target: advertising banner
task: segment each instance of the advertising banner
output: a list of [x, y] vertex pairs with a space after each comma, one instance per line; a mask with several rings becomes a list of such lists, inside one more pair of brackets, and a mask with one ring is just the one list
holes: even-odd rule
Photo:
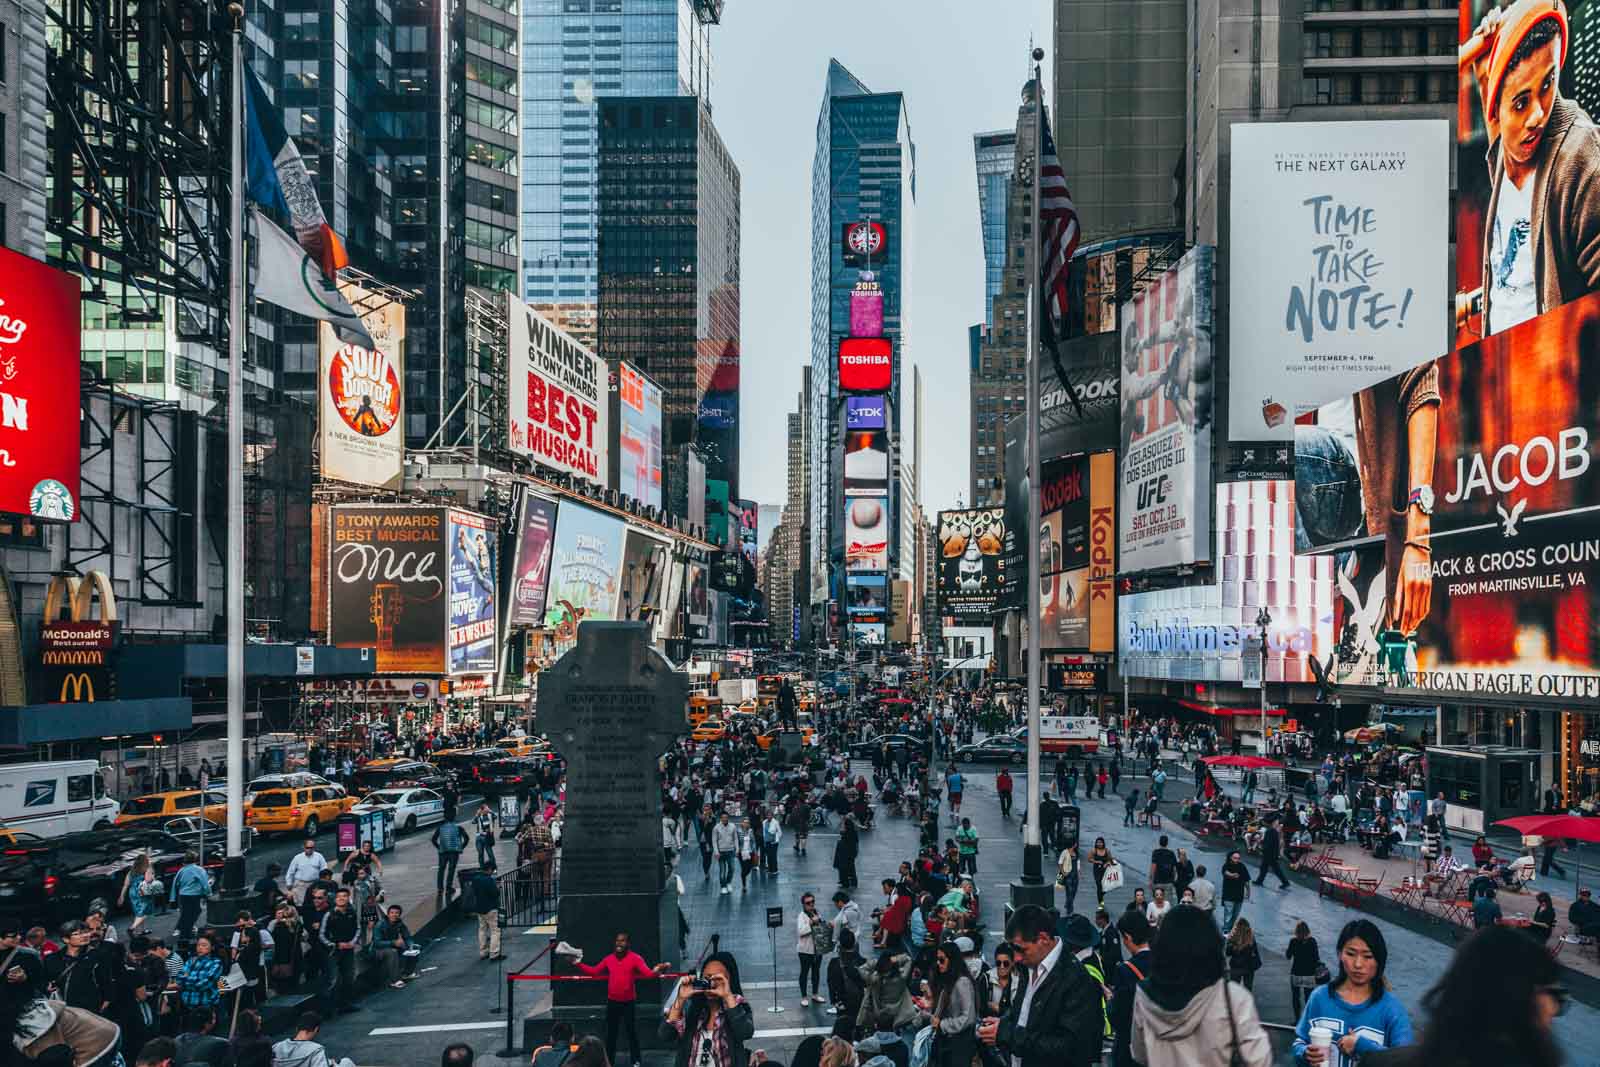
[[1007, 570], [1005, 554], [1006, 526], [1004, 509], [986, 508], [939, 512], [938, 519], [939, 559], [937, 576], [941, 614], [974, 623], [988, 624], [992, 611], [997, 610], [1006, 582]]
[[1040, 580], [1040, 645], [1041, 649], [1079, 651], [1088, 649], [1090, 621], [1089, 569], [1084, 567], [1042, 576]]
[[1295, 419], [1334, 399], [1399, 373], [1450, 349], [1446, 315], [1449, 236], [1449, 125], [1444, 119], [1365, 122], [1243, 123], [1233, 126], [1230, 247], [1240, 251], [1230, 261], [1230, 374], [1228, 434], [1231, 444], [1293, 441]]
[[852, 337], [879, 337], [883, 335], [883, 315], [884, 293], [876, 281], [863, 280], [857, 282], [850, 295], [850, 332]]
[[630, 527], [625, 534], [618, 618], [631, 621], [650, 621], [661, 608], [669, 556], [667, 542]]
[[876, 647], [883, 646], [886, 642], [887, 630], [886, 624], [881, 623], [850, 622], [849, 627], [849, 633], [854, 644], [861, 647]]
[[1089, 560], [1089, 460], [1085, 455], [1049, 461], [1041, 469], [1041, 489], [1040, 572], [1047, 575], [1064, 570], [1077, 570], [1087, 567]]
[[1600, 640], [1592, 623], [1595, 585], [1600, 579], [1600, 485], [1593, 433], [1600, 422], [1600, 384], [1591, 365], [1600, 340], [1600, 294], [1590, 294], [1356, 394], [1353, 400], [1318, 411], [1316, 425], [1297, 428], [1297, 466], [1317, 456], [1318, 496], [1301, 502], [1302, 523], [1323, 548], [1356, 545], [1353, 561], [1339, 569], [1337, 625], [1346, 638], [1340, 647], [1335, 680], [1399, 691], [1570, 703], [1600, 699]]
[[737, 505], [739, 516], [739, 546], [741, 552], [753, 571], [759, 567], [759, 504], [753, 500], [741, 499]]
[[1118, 652], [1121, 671], [1126, 677], [1240, 683], [1248, 644], [1259, 636], [1258, 614], [1263, 606], [1269, 612], [1267, 680], [1271, 682], [1315, 683], [1310, 658], [1326, 664], [1333, 654], [1335, 627], [1332, 559], [1296, 554], [1294, 544], [1294, 487], [1292, 481], [1219, 483], [1214, 493], [1218, 552], [1214, 567], [1218, 579], [1213, 583], [1121, 596], [1118, 605]]
[[881, 259], [886, 253], [887, 237], [884, 223], [872, 221], [859, 221], [845, 224], [842, 233], [842, 248], [843, 262], [846, 267], [869, 268], [873, 259]]
[[700, 403], [698, 410], [698, 423], [703, 429], [730, 430], [738, 426], [738, 394], [734, 392], [715, 392], [705, 394]]
[[710, 608], [709, 577], [705, 563], [692, 561], [686, 565], [685, 576], [685, 593], [687, 614], [692, 625], [703, 626], [708, 624]]
[[1125, 310], [1122, 332], [1121, 419], [1121, 492], [1120, 573], [1127, 574], [1191, 564], [1209, 555], [1212, 411], [1212, 247], [1199, 245], [1140, 293]]
[[1107, 667], [1102, 664], [1082, 664], [1048, 663], [1047, 668], [1047, 691], [1054, 692], [1094, 691], [1105, 692], [1107, 683]]
[[568, 618], [574, 623], [615, 620], [620, 590], [625, 524], [622, 519], [569, 501], [560, 507], [557, 517], [555, 542], [552, 552], [550, 585], [546, 608], [546, 626], [555, 627]]
[[604, 488], [608, 478], [608, 375], [605, 362], [509, 293], [508, 447], [554, 469], [575, 475]]
[[887, 436], [884, 431], [856, 431], [847, 433], [844, 446], [843, 473], [844, 492], [846, 496], [882, 496], [887, 494], [890, 471]]
[[647, 506], [658, 508], [663, 507], [662, 486], [663, 394], [660, 386], [626, 362], [617, 364], [617, 490]]
[[885, 412], [887, 399], [883, 396], [871, 396], [857, 397], [853, 396], [846, 398], [846, 431], [871, 430], [881, 430], [886, 428]]
[[513, 626], [543, 626], [556, 515], [556, 503], [528, 494], [524, 497], [518, 546], [513, 568], [509, 624]]
[[861, 338], [841, 338], [838, 351], [838, 374], [839, 388], [842, 392], [865, 393], [883, 393], [889, 391], [892, 385], [893, 345], [890, 339], [881, 337]]
[[341, 647], [376, 647], [376, 670], [380, 673], [442, 674], [446, 669], [447, 598], [446, 594], [447, 520], [445, 509], [429, 507], [347, 505], [330, 507], [328, 628], [330, 644]]
[[1059, 344], [1063, 368], [1078, 403], [1075, 407], [1050, 360], [1038, 360], [1040, 408], [1040, 456], [1045, 460], [1068, 455], [1116, 449], [1119, 443], [1119, 391], [1118, 336], [1115, 331], [1094, 336], [1073, 338]]
[[358, 312], [377, 348], [342, 342], [328, 321], [319, 323], [320, 395], [319, 430], [320, 462], [322, 477], [385, 489], [400, 487], [405, 447], [402, 414], [406, 309], [403, 303], [370, 294], [355, 284], [343, 283], [339, 290]]
[[0, 246], [0, 511], [46, 520], [77, 521], [79, 517], [80, 459], [80, 279]]
[[847, 580], [847, 604], [849, 617], [854, 621], [867, 622], [887, 622], [889, 607], [889, 589], [887, 576], [881, 575], [848, 575]]
[[1090, 457], [1090, 539], [1089, 558], [1090, 627], [1089, 651], [1097, 653], [1110, 653], [1116, 650], [1115, 548], [1116, 544], [1116, 462], [1113, 452], [1099, 452]]
[[846, 508], [845, 552], [846, 570], [850, 572], [886, 572], [889, 567], [889, 510], [887, 497], [857, 497], [848, 501]]
[[449, 513], [449, 560], [450, 594], [448, 648], [450, 674], [492, 673], [496, 666], [496, 546], [498, 531], [494, 520], [480, 515], [452, 509]]

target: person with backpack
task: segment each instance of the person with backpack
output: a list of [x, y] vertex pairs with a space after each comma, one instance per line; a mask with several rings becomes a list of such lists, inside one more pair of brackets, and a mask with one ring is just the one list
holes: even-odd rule
[[437, 852], [436, 897], [442, 901], [454, 895], [453, 885], [460, 855], [467, 844], [467, 833], [455, 820], [455, 812], [451, 809], [445, 813], [445, 820], [434, 831], [431, 841]]
[[1131, 1050], [1133, 1010], [1138, 988], [1150, 973], [1152, 928], [1143, 913], [1129, 910], [1117, 922], [1123, 956], [1122, 962], [1114, 968], [1109, 1018], [1113, 1031], [1112, 1067], [1131, 1067], [1135, 1062]]
[[[817, 911], [814, 893], [805, 893], [802, 898], [802, 911], [796, 918], [797, 950], [800, 962], [800, 1005], [805, 1006], [813, 1002], [823, 1003], [819, 991], [821, 958], [832, 951], [834, 936], [833, 926]], [[807, 993], [807, 979], [810, 975], [810, 994]]]
[[492, 853], [479, 868], [463, 873], [461, 901], [463, 909], [467, 914], [476, 915], [478, 920], [477, 941], [480, 960], [499, 960], [504, 958], [501, 948], [499, 920], [499, 889], [495, 874], [496, 867]]
[[1087, 917], [1070, 913], [1061, 925], [1061, 938], [1066, 947], [1083, 966], [1098, 989], [1104, 1026], [1101, 1041], [1111, 1040], [1112, 1034], [1106, 992], [1108, 988], [1104, 965], [1097, 952], [1101, 939], [1101, 933]]
[[556, 1021], [551, 1028], [548, 1043], [535, 1050], [531, 1059], [532, 1067], [563, 1067], [577, 1047], [574, 1039], [575, 1033], [571, 1023], [564, 1021]]
[[834, 1026], [834, 1035], [853, 1038], [856, 1032], [855, 1021], [865, 994], [865, 985], [860, 972], [866, 962], [859, 950], [859, 942], [853, 930], [845, 926], [837, 931], [838, 954], [828, 962], [827, 972], [828, 1005], [827, 1014], [837, 1016]]

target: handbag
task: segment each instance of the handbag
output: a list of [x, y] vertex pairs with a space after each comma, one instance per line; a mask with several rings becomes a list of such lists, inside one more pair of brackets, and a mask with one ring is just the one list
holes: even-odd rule
[[1326, 964], [1319, 961], [1316, 966], [1314, 976], [1317, 984], [1322, 985], [1328, 984], [1331, 979], [1331, 974], [1330, 970]]
[[1247, 1067], [1240, 1049], [1235, 1017], [1231, 1002], [1231, 995], [1228, 982], [1224, 979], [1223, 986], [1223, 992], [1230, 1030], [1230, 1040], [1229, 1067]]

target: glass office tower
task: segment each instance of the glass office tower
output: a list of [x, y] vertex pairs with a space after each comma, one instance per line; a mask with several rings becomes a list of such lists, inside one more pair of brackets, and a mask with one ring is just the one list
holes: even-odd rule
[[993, 326], [992, 300], [1000, 290], [1005, 263], [1007, 209], [1017, 138], [1014, 130], [974, 134], [974, 144], [981, 230], [985, 267], [984, 325]]
[[598, 288], [596, 259], [599, 134], [596, 101], [611, 96], [693, 96], [710, 103], [711, 73], [710, 32], [721, 16], [722, 0], [521, 0], [522, 56], [521, 288], [524, 299], [586, 344], [594, 345]]

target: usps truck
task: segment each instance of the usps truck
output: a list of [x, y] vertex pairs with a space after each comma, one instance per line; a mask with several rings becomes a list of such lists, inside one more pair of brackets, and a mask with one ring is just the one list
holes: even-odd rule
[[13, 829], [45, 837], [56, 837], [67, 833], [112, 826], [119, 812], [119, 802], [107, 796], [98, 761], [90, 759], [0, 765], [0, 822]]

